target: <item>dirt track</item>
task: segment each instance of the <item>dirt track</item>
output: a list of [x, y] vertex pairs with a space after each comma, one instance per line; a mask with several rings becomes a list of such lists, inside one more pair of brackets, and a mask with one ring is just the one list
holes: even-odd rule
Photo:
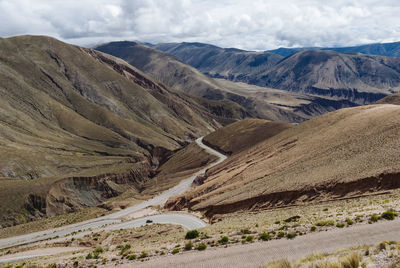
[[[400, 240], [400, 219], [393, 221], [383, 221], [375, 224], [371, 224], [355, 226], [343, 229], [335, 229], [330, 231], [315, 233], [298, 237], [292, 240], [283, 239], [266, 242], [258, 242], [248, 245], [240, 245], [227, 248], [208, 249], [203, 252], [193, 252], [154, 259], [147, 262], [135, 265], [135, 267], [241, 267], [258, 267], [266, 264], [274, 260], [286, 258], [294, 260], [302, 258], [314, 253], [334, 252], [340, 249], [347, 248], [359, 245], [378, 243], [383, 240]], [[131, 263], [121, 267], [131, 267]]]

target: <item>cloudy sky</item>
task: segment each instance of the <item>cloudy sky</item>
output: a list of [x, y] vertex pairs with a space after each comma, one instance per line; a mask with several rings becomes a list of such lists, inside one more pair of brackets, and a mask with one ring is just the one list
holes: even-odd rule
[[71, 43], [87, 46], [115, 40], [137, 40], [154, 43], [169, 42], [193, 41], [210, 43], [224, 47], [234, 47], [252, 50], [265, 50], [279, 47], [344, 46], [378, 42], [400, 41], [400, 0], [337, 0], [331, 1], [319, 0], [159, 0], [0, 0], [0, 37], [28, 34], [49, 35]]

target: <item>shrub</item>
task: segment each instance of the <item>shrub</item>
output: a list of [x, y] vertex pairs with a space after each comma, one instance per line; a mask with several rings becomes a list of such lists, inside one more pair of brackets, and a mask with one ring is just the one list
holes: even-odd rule
[[190, 230], [192, 231], [188, 231], [185, 236], [185, 239], [193, 239], [198, 237], [199, 236], [199, 232], [196, 230]]
[[254, 239], [254, 237], [252, 236], [247, 236], [246, 238], [246, 242], [252, 242]]
[[93, 257], [92, 253], [88, 253], [86, 256], [86, 259], [93, 259]]
[[269, 234], [264, 232], [259, 235], [259, 240], [267, 241], [268, 240], [271, 238]]
[[246, 229], [242, 229], [241, 232], [243, 234], [250, 234], [251, 233], [250, 230]]
[[207, 247], [207, 245], [203, 243], [200, 243], [197, 247], [196, 249], [200, 251], [202, 251], [206, 249]]
[[386, 248], [387, 242], [386, 241], [382, 241], [378, 246], [379, 250], [382, 251], [380, 250], [385, 250]]
[[360, 253], [352, 253], [344, 258], [341, 262], [341, 266], [347, 268], [356, 268], [360, 267], [360, 262], [362, 261], [362, 257]]
[[371, 214], [370, 221], [373, 222], [378, 222], [376, 221], [380, 220], [380, 216], [379, 216], [375, 214], [373, 214], [372, 216]]
[[273, 223], [277, 224], [280, 224], [280, 221], [276, 221]]
[[128, 258], [129, 260], [133, 260], [137, 259], [137, 255], [133, 254], [129, 255], [128, 254]]
[[332, 226], [334, 225], [334, 221], [332, 220], [327, 220], [323, 221], [320, 221], [315, 224], [318, 226]]
[[313, 232], [316, 230], [316, 226], [311, 226], [310, 230]]
[[95, 253], [99, 254], [104, 252], [103, 248], [99, 247], [96, 247], [95, 251], [94, 249], [94, 253]]
[[175, 255], [175, 254], [179, 253], [179, 248], [174, 248], [171, 253]]
[[221, 238], [218, 242], [221, 244], [227, 244], [229, 242], [229, 238], [226, 236], [225, 236], [221, 237]]
[[103, 265], [107, 263], [107, 258], [103, 258], [102, 261], [102, 263]]
[[130, 244], [127, 244], [123, 245], [118, 245], [117, 248], [120, 249], [120, 255], [126, 255], [129, 250], [131, 247], [131, 245]]
[[324, 208], [323, 211], [328, 211], [328, 208]]
[[194, 247], [193, 246], [192, 242], [188, 241], [190, 242], [186, 243], [184, 249], [186, 250], [190, 250]]
[[[57, 266], [57, 264], [55, 263], [51, 263], [53, 264], [50, 264], [46, 267], [49, 268], [56, 268]], [[20, 267], [24, 267], [22, 266], [24, 265], [20, 266]], [[17, 265], [16, 268], [18, 267]]]
[[387, 211], [382, 213], [381, 216], [383, 218], [389, 220], [394, 220], [398, 215], [397, 213], [391, 210], [389, 210]]
[[148, 257], [148, 253], [144, 251], [143, 250], [139, 256], [140, 260], [141, 259]]
[[345, 227], [344, 226], [344, 224], [342, 223], [338, 223], [337, 222], [336, 227], [341, 228]]
[[279, 232], [277, 236], [280, 237], [284, 237], [285, 233], [281, 231], [282, 232]]
[[352, 225], [354, 223], [353, 220], [349, 219], [351, 218], [346, 218], [345, 220], [348, 225]]
[[296, 237], [296, 233], [287, 233], [286, 237], [289, 239], [292, 239]]

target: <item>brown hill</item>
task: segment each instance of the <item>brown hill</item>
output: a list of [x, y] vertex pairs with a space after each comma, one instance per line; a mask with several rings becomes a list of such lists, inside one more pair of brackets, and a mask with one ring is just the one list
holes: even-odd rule
[[375, 103], [382, 104], [391, 104], [400, 105], [400, 93], [395, 93], [397, 94], [393, 94], [386, 97], [382, 99], [381, 99]]
[[[0, 223], [21, 223], [45, 215], [76, 210], [81, 206], [95, 205], [128, 189], [140, 191], [155, 173], [160, 164], [176, 150], [199, 136], [206, 134], [220, 126], [218, 120], [226, 120], [221, 112], [219, 117], [209, 111], [204, 105], [219, 107], [217, 103], [204, 103], [205, 100], [194, 99], [184, 93], [175, 91], [153, 80], [122, 60], [92, 50], [70, 45], [48, 37], [22, 36], [0, 40]], [[60, 196], [59, 192], [66, 193], [71, 185], [82, 190], [82, 195]], [[58, 185], [57, 195], [48, 195], [59, 179], [65, 181]]]
[[219, 129], [204, 137], [203, 142], [209, 146], [228, 155], [239, 153], [239, 152], [251, 147], [258, 143], [267, 139], [293, 126], [293, 125], [287, 123], [275, 122], [259, 119], [244, 119]]
[[183, 196], [169, 201], [167, 207], [172, 208], [186, 207], [203, 212], [210, 217], [216, 214], [227, 213], [240, 210], [283, 206], [363, 194], [375, 191], [400, 187], [400, 162], [395, 160], [400, 158], [400, 142], [398, 135], [400, 128], [400, 106], [385, 104], [343, 109], [310, 120], [288, 129], [240, 153], [234, 155], [223, 163], [208, 171], [205, 182]]

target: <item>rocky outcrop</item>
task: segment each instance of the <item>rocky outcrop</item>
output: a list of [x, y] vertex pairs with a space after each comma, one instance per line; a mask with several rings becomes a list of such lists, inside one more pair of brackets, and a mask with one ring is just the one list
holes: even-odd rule
[[52, 185], [46, 197], [45, 211], [47, 216], [53, 216], [73, 212], [85, 207], [97, 206], [109, 198], [115, 197], [130, 189], [133, 189], [139, 192], [143, 190], [143, 186], [146, 180], [149, 178], [151, 169], [149, 165], [143, 165], [142, 167], [130, 170], [120, 174], [106, 174], [98, 176], [86, 177], [72, 177], [63, 179]]

